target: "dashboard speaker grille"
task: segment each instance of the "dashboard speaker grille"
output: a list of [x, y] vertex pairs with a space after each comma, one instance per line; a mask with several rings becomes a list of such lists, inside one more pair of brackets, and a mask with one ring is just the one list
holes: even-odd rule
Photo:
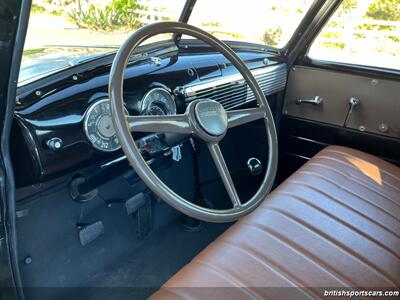
[[[230, 110], [246, 103], [255, 101], [255, 96], [246, 83], [241, 75], [237, 74], [206, 82], [185, 87], [183, 91], [187, 102], [204, 98], [212, 99], [221, 103], [225, 109]], [[285, 89], [287, 74], [286, 65], [280, 63], [279, 65], [271, 66], [260, 69], [252, 70], [253, 74], [265, 95], [270, 95]]]

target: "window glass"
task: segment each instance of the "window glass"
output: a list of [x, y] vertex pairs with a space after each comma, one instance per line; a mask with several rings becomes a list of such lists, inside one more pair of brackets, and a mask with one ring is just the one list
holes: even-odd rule
[[315, 0], [249, 0], [243, 1], [221, 0], [198, 0], [189, 19], [189, 23], [201, 28], [222, 40], [239, 41], [256, 43], [280, 48], [284, 46], [289, 40], [312, 4]]
[[[50, 73], [73, 66], [90, 59], [115, 51], [129, 35], [137, 29], [147, 24], [159, 21], [177, 21], [186, 0], [33, 0], [23, 55], [19, 80], [20, 84], [42, 77]], [[160, 35], [146, 41], [149, 42], [169, 38], [171, 35]]]
[[320, 60], [362, 65], [380, 67], [394, 69], [400, 69], [400, 0], [344, 0], [339, 8], [318, 36], [311, 47], [309, 53], [309, 58]]

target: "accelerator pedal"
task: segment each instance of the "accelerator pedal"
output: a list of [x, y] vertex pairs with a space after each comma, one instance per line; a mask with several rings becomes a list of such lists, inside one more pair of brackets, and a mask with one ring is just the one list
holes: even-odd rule
[[95, 240], [104, 233], [104, 225], [102, 221], [96, 221], [96, 222], [89, 224], [78, 224], [79, 232], [79, 239], [82, 246], [85, 246]]

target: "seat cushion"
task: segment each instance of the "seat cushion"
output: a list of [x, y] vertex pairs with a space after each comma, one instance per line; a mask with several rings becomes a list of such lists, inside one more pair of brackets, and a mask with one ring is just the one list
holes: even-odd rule
[[[270, 299], [310, 299], [323, 297], [321, 290], [328, 287], [345, 288], [353, 287], [364, 288], [391, 288], [400, 286], [400, 168], [371, 155], [352, 149], [331, 145], [320, 152], [271, 193], [255, 211], [235, 224], [204, 250], [166, 283], [151, 299], [240, 299], [247, 298]], [[281, 287], [303, 287], [294, 289]]]

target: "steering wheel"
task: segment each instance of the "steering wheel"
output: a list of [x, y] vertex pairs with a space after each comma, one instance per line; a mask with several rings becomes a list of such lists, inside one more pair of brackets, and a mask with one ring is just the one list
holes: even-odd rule
[[[109, 86], [109, 93], [113, 124], [123, 150], [131, 165], [143, 181], [156, 195], [181, 212], [187, 215], [204, 221], [215, 222], [230, 222], [250, 213], [263, 201], [271, 189], [276, 175], [278, 156], [277, 136], [273, 117], [267, 101], [260, 87], [250, 71], [232, 49], [224, 43], [203, 30], [185, 23], [175, 22], [159, 22], [142, 27], [127, 38], [115, 56], [110, 73]], [[257, 108], [242, 109], [226, 111], [219, 102], [209, 99], [199, 99], [191, 102], [188, 106], [185, 113], [179, 115], [147, 116], [126, 116], [124, 110], [123, 89], [124, 73], [131, 53], [144, 41], [153, 36], [166, 33], [185, 34], [201, 40], [226, 57], [237, 69], [241, 74], [254, 94], [258, 104]], [[175, 193], [154, 173], [143, 158], [132, 136], [132, 132], [172, 133], [193, 135], [207, 143], [209, 151], [223, 182], [233, 207], [229, 209], [211, 209], [194, 204]], [[218, 143], [223, 139], [228, 129], [259, 119], [263, 119], [266, 127], [268, 139], [268, 162], [264, 178], [259, 188], [250, 200], [244, 203], [240, 200]]]

